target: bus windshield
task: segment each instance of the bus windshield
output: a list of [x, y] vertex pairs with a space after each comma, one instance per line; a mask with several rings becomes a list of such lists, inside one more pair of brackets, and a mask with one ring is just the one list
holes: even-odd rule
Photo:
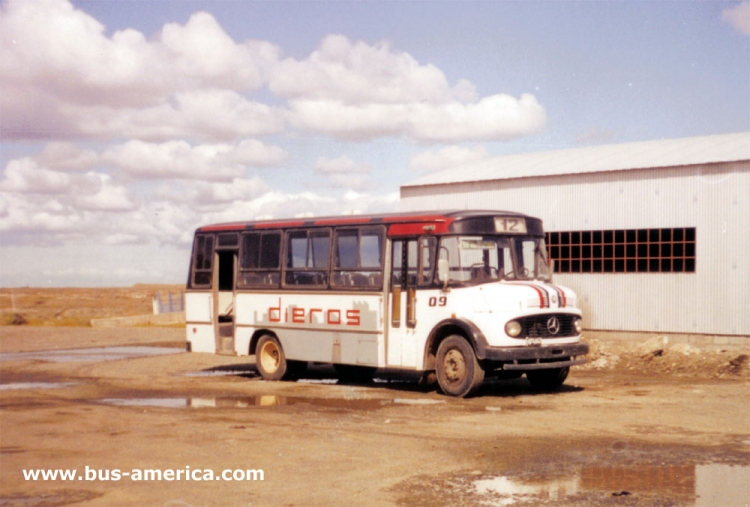
[[475, 284], [503, 280], [541, 280], [546, 281], [550, 280], [544, 238], [533, 236], [452, 236], [441, 239], [439, 254], [441, 259], [447, 259], [449, 267], [449, 283], [458, 284]]

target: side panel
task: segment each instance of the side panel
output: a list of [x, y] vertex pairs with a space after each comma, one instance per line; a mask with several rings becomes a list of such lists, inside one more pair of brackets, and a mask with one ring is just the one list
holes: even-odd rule
[[238, 293], [236, 298], [237, 354], [248, 354], [250, 336], [258, 329], [267, 329], [275, 333], [281, 342], [287, 359], [335, 363], [385, 366], [385, 350], [383, 330], [383, 299], [381, 294], [305, 293]]
[[216, 353], [215, 336], [215, 329], [213, 321], [213, 297], [211, 292], [187, 292], [185, 296], [186, 324], [186, 338], [192, 352], [203, 352]]
[[215, 354], [216, 350], [214, 330], [215, 329], [213, 324], [187, 324], [187, 341], [189, 342], [191, 352], [202, 352]]
[[193, 323], [212, 323], [213, 319], [213, 302], [211, 292], [187, 292], [185, 296], [185, 300], [186, 322]]

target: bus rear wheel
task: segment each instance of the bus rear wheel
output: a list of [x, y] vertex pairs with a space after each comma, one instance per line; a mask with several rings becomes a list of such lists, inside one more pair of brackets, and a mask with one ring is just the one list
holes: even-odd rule
[[569, 367], [560, 368], [537, 370], [531, 370], [526, 372], [527, 379], [534, 389], [541, 391], [549, 391], [557, 389], [562, 386], [568, 375], [569, 371]]
[[271, 335], [264, 335], [259, 339], [256, 349], [256, 366], [262, 378], [271, 381], [283, 379], [287, 375], [288, 369], [288, 365], [282, 348], [277, 338]]
[[462, 336], [452, 335], [441, 342], [437, 350], [436, 363], [436, 371], [438, 383], [443, 393], [450, 396], [461, 397], [469, 396], [477, 391], [483, 382], [485, 373], [478, 361], [472, 347]]

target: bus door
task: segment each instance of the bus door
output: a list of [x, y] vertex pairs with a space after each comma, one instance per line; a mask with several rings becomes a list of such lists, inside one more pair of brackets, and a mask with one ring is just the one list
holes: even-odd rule
[[390, 317], [388, 326], [387, 351], [387, 366], [416, 367], [420, 344], [425, 341], [417, 339], [417, 326], [419, 317], [417, 309], [417, 287], [426, 287], [432, 283], [431, 275], [436, 241], [435, 237], [425, 237], [418, 239], [410, 239], [396, 240], [392, 242], [391, 277], [389, 300]]
[[[220, 234], [215, 257], [213, 288], [213, 306], [216, 353], [221, 354], [235, 355], [234, 333], [235, 327], [235, 296], [238, 250], [237, 252], [238, 240], [235, 234]], [[226, 249], [225, 244], [232, 247]], [[222, 236], [235, 236], [225, 238]]]

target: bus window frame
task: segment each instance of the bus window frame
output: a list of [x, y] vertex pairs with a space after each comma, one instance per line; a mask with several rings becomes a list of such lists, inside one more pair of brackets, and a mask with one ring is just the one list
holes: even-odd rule
[[[214, 257], [216, 252], [216, 235], [212, 233], [201, 233], [196, 235], [194, 241], [191, 261], [190, 278], [190, 287], [196, 289], [202, 289], [204, 290], [213, 288], [213, 274], [215, 261]], [[202, 250], [203, 260], [203, 264], [205, 267], [206, 258], [205, 241], [210, 238], [212, 244], [209, 257], [209, 268], [204, 267], [198, 268], [197, 263], [200, 241], [203, 240], [203, 246]], [[199, 274], [209, 274], [207, 283], [196, 283], [196, 277]]]
[[[333, 244], [333, 228], [329, 227], [304, 227], [302, 228], [292, 228], [284, 230], [282, 258], [281, 281], [281, 289], [318, 290], [328, 290], [330, 286], [331, 271]], [[311, 245], [311, 235], [327, 232], [329, 242], [327, 260], [325, 268], [308, 267], [302, 268], [289, 267], [291, 251], [291, 242], [292, 236], [304, 232], [306, 236], [306, 258], [305, 263], [308, 264]], [[319, 284], [293, 283], [288, 283], [287, 279], [289, 275], [295, 273], [322, 273], [324, 277], [324, 282]]]
[[[387, 239], [387, 232], [385, 226], [371, 225], [364, 226], [358, 225], [337, 227], [334, 229], [331, 244], [331, 257], [329, 282], [330, 288], [337, 290], [370, 291], [380, 292], [383, 288], [385, 264], [385, 255]], [[356, 231], [356, 248], [357, 262], [355, 267], [336, 267], [339, 262], [338, 240], [344, 232]], [[362, 238], [372, 232], [376, 232], [379, 239], [379, 267], [362, 266]], [[337, 282], [337, 277], [345, 274], [359, 274], [368, 278], [368, 285], [351, 285]], [[372, 274], [380, 274], [378, 283], [373, 283]]]
[[[278, 289], [281, 283], [285, 232], [283, 229], [271, 229], [269, 230], [257, 230], [243, 231], [240, 235], [239, 243], [238, 262], [238, 270], [236, 284], [238, 289], [252, 290], [261, 289]], [[263, 241], [266, 236], [271, 236], [276, 234], [279, 238], [277, 262], [275, 268], [262, 267], [263, 255]], [[258, 248], [258, 267], [243, 267], [246, 249], [245, 238], [252, 235], [257, 235], [259, 239]], [[260, 276], [262, 280], [258, 283], [246, 283], [244, 279], [243, 275], [254, 276]]]

